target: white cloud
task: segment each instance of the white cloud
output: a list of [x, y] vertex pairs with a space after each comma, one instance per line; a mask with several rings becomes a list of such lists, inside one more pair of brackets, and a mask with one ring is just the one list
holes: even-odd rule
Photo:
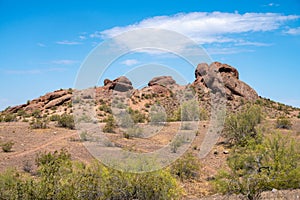
[[135, 59], [128, 59], [121, 62], [121, 64], [123, 64], [127, 66], [130, 66], [135, 65], [139, 63], [139, 61]]
[[247, 52], [252, 52], [255, 50], [248, 49], [244, 49], [232, 48], [224, 47], [226, 48], [219, 47], [221, 48], [207, 48], [207, 52], [211, 55], [222, 55], [235, 54]]
[[63, 41], [59, 41], [55, 42], [58, 44], [65, 45], [78, 45], [83, 43], [79, 42], [73, 41], [64, 40]]
[[69, 65], [74, 64], [79, 62], [75, 60], [69, 60], [63, 59], [65, 60], [55, 60], [50, 63], [61, 65]]
[[280, 28], [287, 21], [298, 19], [300, 16], [292, 15], [284, 15], [276, 13], [250, 13], [240, 14], [236, 12], [232, 13], [212, 12], [213, 13], [201, 12], [195, 12], [191, 13], [181, 13], [171, 16], [158, 16], [146, 19], [134, 24], [122, 27], [115, 27], [101, 32], [97, 31], [89, 36], [95, 38], [99, 37], [104, 38], [111, 38], [124, 32], [140, 28], [154, 28], [172, 30], [187, 36], [193, 39], [198, 43], [203, 44], [213, 43], [232, 42], [235, 40], [227, 36], [230, 34], [235, 34], [251, 32], [261, 32], [272, 31]]
[[280, 6], [280, 4], [274, 3], [270, 3], [266, 5], [263, 6], [276, 7]]
[[42, 43], [37, 43], [38, 46], [42, 47], [46, 47], [46, 45]]
[[7, 70], [3, 71], [7, 74], [18, 75], [30, 75], [46, 73], [51, 72], [61, 72], [67, 70], [64, 68], [42, 68], [40, 69], [33, 69], [17, 70]]
[[81, 35], [80, 34], [79, 39], [84, 40], [88, 37], [85, 37], [87, 36]]
[[236, 42], [235, 46], [270, 46], [273, 45], [268, 43], [254, 42], [242, 40], [240, 40]]
[[284, 32], [284, 33], [292, 35], [300, 35], [300, 27], [296, 27], [298, 28], [291, 28], [288, 30]]

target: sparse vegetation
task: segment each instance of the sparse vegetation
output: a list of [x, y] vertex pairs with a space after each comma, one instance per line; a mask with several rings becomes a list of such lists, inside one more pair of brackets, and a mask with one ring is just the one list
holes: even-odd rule
[[103, 129], [103, 132], [112, 133], [114, 133], [114, 130], [116, 126], [116, 123], [114, 118], [111, 114], [106, 120], [106, 123]]
[[228, 142], [232, 145], [239, 145], [243, 146], [247, 145], [247, 143], [251, 138], [255, 138], [260, 139], [257, 137], [257, 133], [256, 126], [261, 122], [262, 118], [262, 113], [260, 107], [255, 105], [253, 105], [245, 108], [245, 109], [238, 113], [234, 114], [230, 114], [226, 119], [223, 134], [224, 137], [228, 139]]
[[292, 123], [290, 119], [284, 116], [280, 116], [282, 117], [278, 117], [276, 121], [276, 128], [287, 129], [291, 129], [292, 127]]
[[48, 121], [45, 119], [36, 119], [34, 117], [30, 123], [30, 127], [33, 129], [44, 129], [48, 127]]
[[225, 194], [231, 193], [242, 194], [246, 196], [250, 200], [259, 198], [261, 192], [274, 189], [272, 188], [281, 189], [292, 189], [299, 188], [300, 182], [300, 155], [299, 148], [299, 143], [290, 137], [283, 137], [279, 134], [274, 134], [269, 138], [265, 138], [262, 143], [250, 142], [245, 147], [237, 146], [234, 148], [234, 152], [229, 156], [228, 161], [229, 171], [220, 171], [215, 183], [217, 191], [221, 192]]
[[124, 137], [128, 139], [135, 137], [137, 138], [142, 136], [143, 134], [143, 129], [139, 127], [134, 127], [136, 126], [128, 128], [124, 134]]
[[72, 129], [73, 129], [75, 128], [75, 124], [73, 116], [68, 114], [62, 114], [59, 118], [57, 122], [58, 126], [67, 128]]
[[2, 144], [1, 145], [3, 152], [10, 152], [14, 144], [14, 142], [10, 141], [8, 142], [6, 142]]
[[192, 121], [199, 120], [199, 115], [200, 117], [199, 110], [199, 106], [197, 101], [195, 100], [190, 100], [188, 101], [184, 101], [186, 102], [182, 103], [181, 110], [181, 120], [184, 121]]
[[190, 179], [194, 179], [200, 176], [199, 175], [200, 164], [199, 160], [196, 156], [191, 153], [187, 153], [182, 157], [174, 162], [171, 166], [170, 169], [172, 174], [173, 174], [177, 177], [182, 180]]
[[3, 199], [63, 199], [77, 200], [86, 199], [161, 199], [180, 199], [182, 194], [182, 190], [176, 180], [172, 176], [168, 170], [161, 170], [149, 173], [135, 174], [117, 171], [107, 168], [99, 163], [95, 163], [91, 165], [86, 165], [82, 163], [76, 163], [71, 161], [70, 154], [64, 150], [58, 152], [41, 154], [37, 157], [36, 162], [38, 169], [38, 173], [35, 177], [24, 174], [17, 173], [17, 171], [9, 170], [4, 173], [0, 174], [0, 198]]

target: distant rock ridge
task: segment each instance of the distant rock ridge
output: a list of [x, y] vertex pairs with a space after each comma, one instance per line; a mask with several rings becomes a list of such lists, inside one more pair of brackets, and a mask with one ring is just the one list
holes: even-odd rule
[[[195, 70], [195, 80], [192, 84], [185, 86], [179, 86], [171, 76], [161, 76], [152, 78], [149, 82], [147, 87], [140, 90], [134, 89], [130, 80], [126, 77], [122, 76], [113, 80], [105, 79], [104, 82], [104, 86], [100, 87], [96, 87], [96, 106], [101, 103], [100, 99], [106, 99], [107, 102], [111, 100], [110, 96], [112, 91], [115, 91], [123, 93], [130, 91], [136, 96], [140, 95], [141, 98], [153, 96], [153, 98], [166, 97], [176, 94], [179, 91], [187, 87], [193, 86], [202, 97], [199, 101], [205, 102], [209, 102], [209, 94], [212, 92], [221, 92], [226, 95], [229, 103], [234, 104], [242, 98], [248, 101], [256, 101], [259, 97], [255, 90], [245, 83], [239, 80], [239, 73], [237, 69], [227, 64], [223, 64], [219, 62], [214, 62], [209, 65], [206, 63], [200, 63]], [[72, 89], [66, 90], [61, 90], [63, 89], [48, 93], [43, 96], [27, 102], [28, 103], [6, 109], [4, 112], [9, 113], [16, 113], [21, 110], [30, 113], [36, 110], [40, 110], [47, 113], [64, 113], [67, 109], [70, 114], [72, 111]], [[145, 102], [137, 101], [135, 100], [135, 106], [143, 106]], [[169, 102], [171, 107], [171, 103], [176, 106], [179, 103], [173, 102]]]

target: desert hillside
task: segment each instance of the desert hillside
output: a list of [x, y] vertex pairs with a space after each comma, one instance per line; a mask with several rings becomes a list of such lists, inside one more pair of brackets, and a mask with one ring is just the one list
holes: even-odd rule
[[[19, 190], [20, 194], [35, 197], [64, 199], [55, 195], [61, 192], [51, 194], [53, 182], [66, 194], [78, 195], [69, 198], [74, 199], [86, 194], [80, 188], [95, 192], [93, 197], [84, 196], [83, 199], [141, 199], [141, 195], [158, 194], [170, 199], [258, 199], [299, 199], [300, 150], [298, 144], [300, 137], [300, 109], [261, 97], [253, 88], [239, 79], [239, 71], [230, 65], [214, 62], [209, 65], [205, 63], [199, 64], [195, 71], [195, 81], [188, 85], [180, 85], [170, 76], [154, 77], [147, 86], [139, 90], [134, 88], [130, 80], [123, 76], [112, 80], [106, 79], [103, 86], [88, 88], [84, 90], [63, 89], [48, 93], [21, 105], [7, 108], [0, 115], [0, 143], [2, 147], [0, 155], [0, 199], [11, 199], [10, 192]], [[145, 185], [137, 174], [127, 175], [100, 164], [95, 164], [95, 159], [89, 148], [97, 146], [100, 139], [97, 130], [109, 140], [102, 143], [105, 149], [114, 151], [119, 149], [140, 154], [154, 152], [167, 146], [168, 156], [182, 154], [179, 159], [155, 173], [143, 178]], [[212, 134], [211, 124], [218, 114], [225, 116], [218, 139], [205, 157], [200, 159], [198, 156], [207, 135]], [[114, 188], [105, 188], [105, 192], [97, 190], [99, 180], [105, 185], [113, 185]], [[101, 168], [106, 177], [95, 173]], [[31, 191], [30, 187], [36, 187], [42, 185], [36, 192]], [[152, 184], [160, 181], [156, 189]], [[65, 150], [70, 154], [70, 158], [66, 155]], [[6, 172], [12, 167], [13, 171]], [[177, 136], [178, 131], [182, 137]]]

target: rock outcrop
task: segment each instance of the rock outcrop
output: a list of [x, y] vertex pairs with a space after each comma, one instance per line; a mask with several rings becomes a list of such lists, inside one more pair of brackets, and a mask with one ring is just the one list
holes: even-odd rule
[[170, 76], [158, 76], [160, 77], [155, 77], [151, 80], [149, 81], [148, 86], [160, 85], [163, 86], [168, 86], [176, 84], [176, 81]]
[[245, 83], [239, 79], [239, 74], [237, 70], [233, 67], [229, 65], [218, 62], [214, 62], [209, 67], [207, 63], [202, 63], [197, 66], [195, 73], [195, 79], [194, 86], [198, 88], [206, 93], [211, 91], [216, 92], [218, 91], [226, 94], [227, 100], [231, 100], [235, 98], [235, 96], [239, 96], [251, 101], [258, 99], [258, 95], [255, 90]]
[[131, 82], [127, 77], [123, 76], [120, 77], [112, 81], [108, 79], [105, 79], [104, 82], [104, 86], [108, 88], [109, 90], [113, 90], [121, 92], [125, 92], [133, 89], [132, 83]]

